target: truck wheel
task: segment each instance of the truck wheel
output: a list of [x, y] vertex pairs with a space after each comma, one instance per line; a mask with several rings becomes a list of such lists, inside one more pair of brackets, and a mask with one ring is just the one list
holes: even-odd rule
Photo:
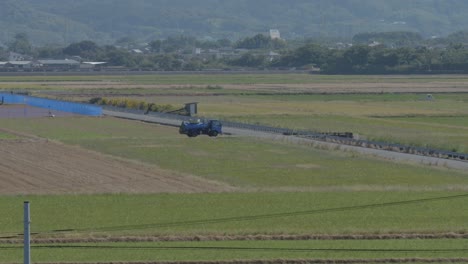
[[198, 135], [197, 131], [190, 131], [187, 133], [188, 137], [194, 137], [198, 136]]
[[216, 131], [210, 131], [209, 136], [212, 137], [216, 137], [218, 134], [218, 132]]

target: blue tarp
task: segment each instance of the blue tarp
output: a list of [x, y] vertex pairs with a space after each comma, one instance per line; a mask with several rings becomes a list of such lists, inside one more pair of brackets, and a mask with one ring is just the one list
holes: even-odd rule
[[102, 107], [86, 104], [55, 100], [29, 96], [23, 95], [4, 93], [0, 93], [1, 98], [5, 104], [23, 104], [43, 108], [47, 108], [53, 110], [74, 113], [83, 115], [96, 116], [102, 116]]

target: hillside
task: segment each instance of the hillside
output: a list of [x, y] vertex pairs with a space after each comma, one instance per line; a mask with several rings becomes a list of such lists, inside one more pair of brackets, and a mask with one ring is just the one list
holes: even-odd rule
[[468, 10], [468, 1], [460, 0], [394, 0], [390, 1], [382, 0], [259, 0], [255, 1], [245, 0], [228, 1], [222, 0], [141, 0], [137, 1], [119, 0], [2, 0], [0, 4], [0, 25], [3, 29], [0, 35], [0, 43], [6, 44], [16, 32], [26, 32], [35, 45], [50, 43], [64, 44], [89, 38], [99, 43], [112, 43], [119, 38], [128, 37], [146, 41], [182, 34], [196, 36], [200, 38], [223, 38], [236, 39], [264, 32], [271, 28], [278, 28], [284, 38], [318, 37], [338, 37], [350, 39], [355, 33], [389, 31], [415, 31], [427, 38], [434, 35], [444, 36], [450, 33], [468, 28], [468, 17], [464, 15]]

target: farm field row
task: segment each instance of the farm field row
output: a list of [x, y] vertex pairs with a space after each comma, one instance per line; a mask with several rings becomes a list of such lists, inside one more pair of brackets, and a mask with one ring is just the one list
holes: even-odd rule
[[174, 238], [188, 236], [206, 236], [267, 235], [312, 235], [407, 234], [467, 233], [468, 229], [466, 204], [468, 200], [468, 194], [464, 192], [432, 192], [428, 191], [412, 192], [386, 192], [369, 191], [365, 192], [276, 192], [173, 194], [127, 194], [81, 195], [21, 196], [0, 196], [0, 209], [2, 213], [0, 220], [0, 238], [17, 238], [22, 232], [22, 205], [25, 200], [30, 200], [33, 238], [104, 238], [134, 236], [140, 237], [167, 236]]
[[201, 73], [193, 74], [158, 74], [136, 75], [107, 75], [104, 73], [101, 75], [51, 76], [47, 75], [41, 76], [0, 76], [0, 82], [66, 82], [75, 81], [120, 82], [137, 83], [142, 84], [146, 83], [157, 84], [208, 84], [224, 84], [228, 83], [235, 84], [259, 84], [263, 83], [278, 84], [310, 83], [361, 82], [386, 83], [396, 83], [409, 82], [416, 83], [439, 82], [466, 82], [466, 75], [412, 75], [408, 77], [408, 75], [321, 75], [288, 73], [284, 74], [247, 74], [243, 73], [235, 74], [205, 74]]
[[[38, 82], [36, 88], [39, 94], [71, 100], [85, 101], [94, 96], [130, 98], [163, 105], [170, 104], [182, 107], [184, 103], [196, 100], [199, 104], [199, 114], [203, 116], [298, 129], [304, 129], [322, 132], [334, 131], [339, 132], [352, 132], [361, 138], [365, 139], [441, 149], [465, 153], [468, 152], [468, 93], [452, 93], [434, 94], [434, 100], [427, 102], [425, 93], [402, 93], [384, 92], [378, 88], [387, 85], [401, 85], [405, 89], [406, 85], [423, 84], [420, 91], [443, 90], [447, 87], [462, 87], [468, 83], [465, 75], [442, 76], [333, 76], [298, 74], [269, 75], [158, 75], [136, 76], [109, 76], [108, 80], [101, 76], [75, 76], [69, 77], [85, 80], [90, 77], [91, 82], [67, 81], [67, 77], [26, 77], [44, 81]], [[28, 83], [0, 82], [0, 88], [4, 85], [18, 89], [28, 87]], [[353, 94], [354, 90], [362, 86], [382, 93]], [[305, 94], [315, 89], [324, 89], [328, 94]], [[187, 87], [185, 81], [195, 79], [203, 82]], [[242, 85], [232, 85], [231, 78], [247, 82]], [[152, 80], [151, 84], [139, 84], [131, 83], [138, 80], [143, 81]], [[303, 83], [299, 85], [286, 81], [293, 79]], [[265, 79], [272, 81], [270, 85], [262, 86]], [[213, 84], [209, 82], [210, 78], [218, 81], [222, 84]], [[19, 77], [0, 77], [6, 80]], [[175, 85], [167, 80], [180, 81]], [[346, 94], [332, 94], [343, 90]], [[261, 96], [257, 93], [268, 93]], [[54, 82], [55, 78], [62, 81]], [[58, 93], [52, 93], [51, 89]]]
[[[366, 240], [306, 241], [231, 241], [173, 242], [133, 243], [99, 243], [77, 244], [41, 244], [32, 246], [33, 261], [42, 263], [53, 262], [99, 262], [172, 261], [206, 261], [241, 260], [279, 260], [290, 259], [294, 260], [317, 259], [327, 259], [331, 260], [344, 259], [350, 260], [357, 259], [379, 259], [402, 258], [410, 259], [419, 258], [445, 259], [468, 258], [468, 240], [442, 239], [440, 240]], [[14, 245], [0, 245], [0, 262], [18, 263], [22, 255], [22, 248]]]
[[176, 95], [187, 94], [284, 94], [292, 93], [297, 94], [310, 93], [319, 94], [324, 93], [328, 94], [341, 93], [403, 93], [412, 92], [425, 93], [468, 92], [468, 83], [465, 75], [440, 75], [436, 76], [424, 75], [405, 76], [359, 75], [346, 76], [342, 75], [278, 74], [217, 74], [155, 75], [77, 76], [20, 76], [0, 77], [0, 89], [8, 91], [18, 89], [33, 92], [70, 92], [76, 94], [143, 94], [172, 94]]
[[[223, 119], [297, 129], [301, 129], [324, 132], [334, 131], [341, 132], [352, 132], [365, 139], [436, 148], [461, 152], [468, 152], [468, 94], [451, 94], [437, 95], [435, 101], [426, 101], [422, 95], [416, 94], [399, 94], [371, 95], [337, 95], [241, 96], [198, 97], [200, 116], [212, 116]], [[188, 97], [151, 97], [146, 99], [151, 101], [178, 104], [188, 101]]]

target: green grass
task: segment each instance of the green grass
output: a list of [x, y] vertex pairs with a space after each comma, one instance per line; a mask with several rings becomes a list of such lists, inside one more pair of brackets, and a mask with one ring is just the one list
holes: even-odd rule
[[[21, 233], [22, 229], [22, 212], [23, 201], [30, 200], [31, 210], [31, 230], [39, 236], [100, 237], [123, 235], [226, 235], [259, 234], [354, 234], [409, 233], [468, 232], [468, 211], [463, 209], [468, 201], [467, 192], [288, 192], [264, 193], [253, 193], [183, 194], [163, 194], [133, 195], [125, 194], [103, 195], [19, 196], [0, 196], [0, 209], [2, 213], [0, 220], [0, 237]], [[460, 197], [443, 198], [460, 194], [465, 195]], [[407, 204], [401, 201], [414, 201]], [[63, 232], [52, 230], [71, 230]]]
[[17, 138], [16, 136], [8, 133], [2, 132], [0, 130], [0, 139], [12, 139]]
[[262, 188], [270, 190], [292, 187], [302, 190], [316, 190], [333, 188], [358, 190], [381, 189], [417, 190], [426, 189], [438, 190], [458, 188], [464, 189], [468, 184], [467, 173], [439, 168], [409, 164], [400, 164], [347, 152], [323, 150], [304, 145], [228, 136], [213, 138], [202, 136], [192, 139], [178, 133], [177, 128], [161, 126], [134, 121], [109, 118], [45, 118], [41, 119], [24, 119], [18, 120], [6, 119], [1, 123], [4, 127], [79, 146], [108, 154], [156, 165], [166, 169], [192, 174], [246, 188]]
[[461, 152], [468, 152], [468, 94], [455, 94], [437, 95], [437, 101], [431, 102], [420, 99], [421, 95], [415, 94], [367, 94], [363, 95], [331, 95], [243, 96], [231, 96], [211, 98], [198, 98], [200, 115], [213, 116], [225, 119], [283, 127], [294, 129], [303, 129], [324, 132], [332, 131], [343, 132], [352, 132], [366, 139], [391, 142], [417, 146], [430, 147]]
[[[244, 241], [192, 242], [127, 243], [114, 243], [70, 244], [64, 245], [58, 244], [32, 245], [32, 260], [36, 262], [88, 262], [131, 261], [203, 261], [242, 260], [307, 259], [372, 259], [395, 258], [457, 258], [468, 257], [468, 240], [444, 239], [438, 240], [354, 240], [344, 241], [340, 240], [330, 241]], [[18, 246], [8, 245], [0, 245], [0, 263], [5, 262], [22, 263], [22, 251]]]
[[243, 122], [285, 127], [287, 128], [325, 132], [333, 131], [338, 132], [351, 132], [363, 139], [417, 146], [456, 151], [463, 153], [468, 153], [468, 116], [440, 117], [401, 117], [397, 118], [389, 117], [376, 118], [374, 117], [338, 116], [334, 115], [326, 116], [262, 115], [255, 115], [251, 116], [226, 117], [226, 118]]

